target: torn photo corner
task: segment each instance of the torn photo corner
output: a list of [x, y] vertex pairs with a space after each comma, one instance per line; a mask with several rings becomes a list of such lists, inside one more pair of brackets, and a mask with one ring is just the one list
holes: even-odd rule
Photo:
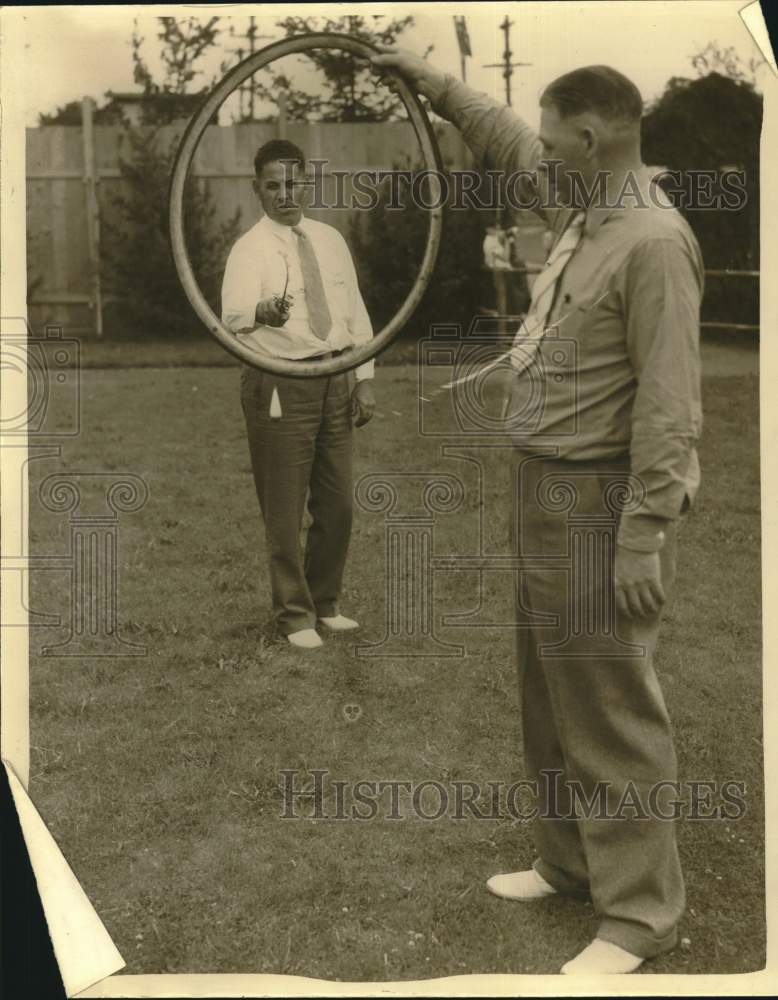
[[53, 947], [67, 995], [71, 997], [123, 968], [125, 963], [122, 957], [12, 767], [7, 761], [3, 761], [46, 919]]

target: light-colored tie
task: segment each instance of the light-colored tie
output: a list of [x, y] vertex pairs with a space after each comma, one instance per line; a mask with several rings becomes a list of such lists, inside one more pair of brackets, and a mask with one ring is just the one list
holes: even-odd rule
[[314, 334], [321, 340], [325, 341], [332, 326], [331, 314], [327, 302], [318, 262], [310, 239], [300, 227], [296, 226], [291, 230], [297, 235], [300, 262], [309, 317], [309, 324]]
[[515, 338], [511, 353], [511, 365], [518, 372], [525, 370], [534, 359], [546, 329], [547, 323], [553, 304], [558, 282], [566, 266], [579, 244], [583, 234], [583, 227], [585, 220], [585, 212], [580, 212], [572, 218], [567, 227], [548, 257], [545, 268], [537, 277], [533, 285], [530, 307], [526, 317]]

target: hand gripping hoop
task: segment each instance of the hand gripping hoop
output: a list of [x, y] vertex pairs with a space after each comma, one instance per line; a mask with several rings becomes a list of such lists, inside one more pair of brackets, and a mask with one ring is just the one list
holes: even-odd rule
[[228, 96], [256, 71], [281, 57], [318, 48], [337, 48], [366, 59], [380, 51], [375, 46], [352, 37], [333, 33], [314, 33], [281, 40], [261, 49], [235, 67], [213, 88], [189, 122], [179, 144], [172, 172], [169, 195], [169, 220], [172, 251], [180, 282], [191, 305], [210, 333], [227, 351], [246, 363], [263, 371], [303, 378], [337, 374], [354, 368], [375, 356], [395, 339], [418, 305], [430, 281], [439, 250], [442, 228], [442, 200], [439, 196], [439, 175], [442, 170], [442, 160], [431, 124], [417, 96], [397, 73], [385, 70], [406, 109], [421, 149], [427, 174], [434, 188], [433, 207], [428, 209], [429, 225], [424, 256], [414, 284], [396, 314], [370, 342], [334, 359], [306, 362], [291, 361], [260, 355], [243, 344], [221, 322], [211, 309], [197, 284], [188, 254], [183, 229], [183, 200], [186, 178], [200, 139], [215, 114]]

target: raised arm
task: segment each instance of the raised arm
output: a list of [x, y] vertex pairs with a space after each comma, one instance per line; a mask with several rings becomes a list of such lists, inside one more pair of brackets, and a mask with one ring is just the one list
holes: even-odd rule
[[478, 161], [490, 169], [501, 171], [508, 177], [519, 171], [523, 172], [517, 192], [525, 206], [548, 219], [548, 212], [541, 208], [530, 174], [536, 174], [541, 159], [542, 147], [537, 135], [531, 127], [511, 109], [458, 81], [452, 76], [437, 69], [425, 60], [405, 50], [388, 49], [382, 54], [373, 58], [372, 62], [379, 69], [383, 67], [395, 69], [403, 75], [416, 91], [429, 99], [435, 112], [455, 125]]

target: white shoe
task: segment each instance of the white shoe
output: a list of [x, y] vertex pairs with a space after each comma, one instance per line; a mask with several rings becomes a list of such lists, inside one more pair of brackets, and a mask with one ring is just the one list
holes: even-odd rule
[[307, 649], [313, 649], [321, 647], [323, 643], [322, 639], [315, 630], [309, 628], [292, 633], [287, 636], [288, 642], [297, 647]]
[[502, 898], [521, 901], [531, 901], [557, 894], [557, 890], [546, 882], [535, 869], [531, 869], [524, 871], [507, 874], [500, 874], [490, 877], [486, 884], [489, 891]]
[[645, 960], [641, 957], [633, 954], [610, 942], [595, 938], [582, 952], [562, 967], [561, 974], [569, 975], [586, 974], [626, 974], [634, 972]]
[[358, 629], [360, 627], [358, 622], [339, 614], [337, 616], [331, 617], [323, 617], [319, 619], [326, 627], [333, 631], [350, 631]]

